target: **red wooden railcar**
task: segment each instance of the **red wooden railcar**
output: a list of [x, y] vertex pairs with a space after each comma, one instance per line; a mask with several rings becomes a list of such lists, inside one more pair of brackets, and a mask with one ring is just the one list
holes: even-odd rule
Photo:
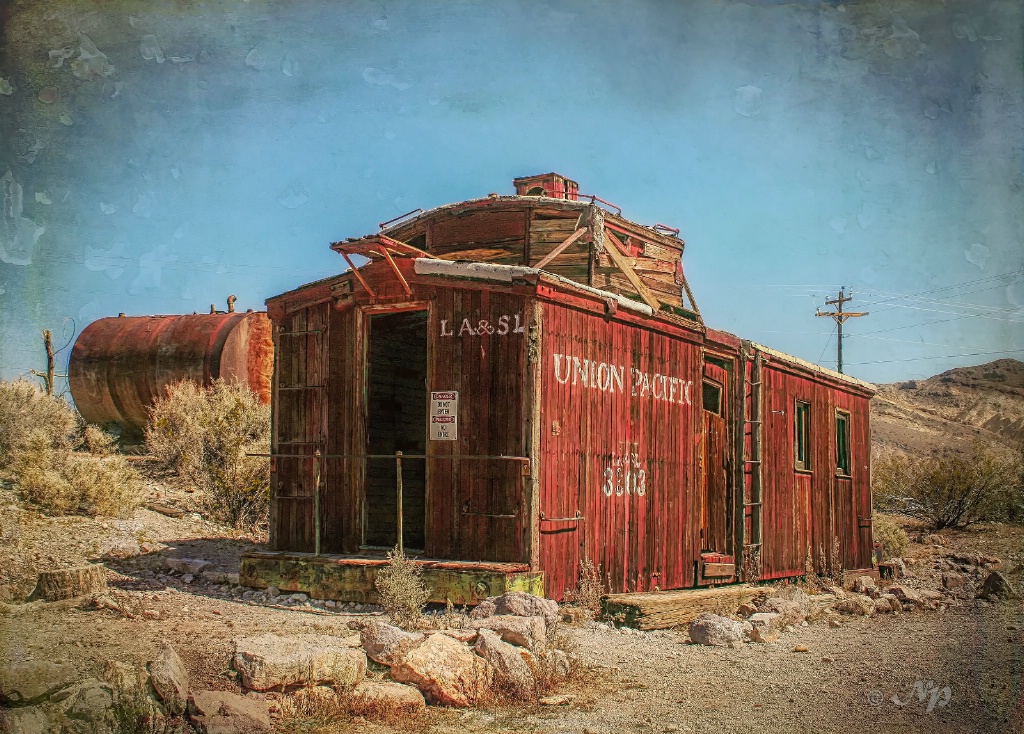
[[[669, 227], [640, 227], [577, 193], [576, 183], [551, 174], [516, 180], [518, 194], [453, 204], [383, 227], [381, 234], [333, 245], [348, 260], [357, 253], [371, 260], [361, 267], [267, 300], [276, 353], [270, 552], [243, 559], [243, 579], [338, 598], [365, 598], [372, 588], [345, 575], [346, 568], [365, 567], [397, 543], [441, 569], [524, 577], [556, 600], [575, 585], [584, 558], [594, 562], [609, 592], [645, 591], [804, 575], [810, 562], [818, 572], [871, 566], [868, 403], [872, 386], [704, 326], [680, 267], [683, 243]], [[495, 589], [451, 584], [443, 592], [462, 604]]]

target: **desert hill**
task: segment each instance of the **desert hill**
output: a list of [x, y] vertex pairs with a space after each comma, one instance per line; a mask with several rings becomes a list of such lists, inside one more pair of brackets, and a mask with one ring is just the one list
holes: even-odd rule
[[1012, 449], [1024, 445], [1024, 362], [1012, 359], [1003, 359], [980, 365], [953, 369], [923, 380], [878, 385], [878, 393], [871, 402], [872, 442], [875, 453], [898, 450], [923, 456], [946, 448], [963, 448], [978, 440], [999, 448]]

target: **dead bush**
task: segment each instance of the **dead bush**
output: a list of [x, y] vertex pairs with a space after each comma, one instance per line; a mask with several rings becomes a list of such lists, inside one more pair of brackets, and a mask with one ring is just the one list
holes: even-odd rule
[[89, 453], [99, 456], [110, 456], [117, 452], [117, 442], [114, 436], [95, 425], [90, 424], [85, 427], [83, 434], [83, 441]]
[[421, 572], [412, 559], [407, 558], [403, 551], [396, 546], [387, 556], [387, 563], [378, 570], [374, 581], [380, 604], [396, 626], [407, 628], [416, 628], [420, 625], [429, 594], [423, 582]]
[[965, 527], [980, 520], [999, 519], [1008, 495], [1019, 490], [1019, 470], [1014, 460], [996, 454], [990, 449], [979, 444], [961, 452], [947, 452], [928, 458], [912, 457], [896, 454], [884, 457], [875, 462], [872, 473], [872, 485], [877, 509], [923, 520], [935, 530], [951, 527]]
[[888, 560], [902, 557], [909, 542], [907, 533], [902, 527], [889, 517], [875, 513], [873, 517], [873, 536], [875, 541], [881, 543], [883, 558], [878, 560]]
[[581, 663], [574, 640], [565, 630], [559, 630], [550, 636], [544, 649], [537, 652], [535, 656], [535, 665], [533, 671], [536, 683], [536, 696], [541, 697], [549, 695], [563, 688], [570, 682], [580, 682], [594, 673]]
[[600, 571], [588, 556], [580, 561], [580, 569], [576, 589], [566, 589], [564, 596], [567, 616], [575, 620], [592, 621], [600, 615], [602, 610], [601, 603], [604, 592], [600, 577]]
[[26, 498], [53, 513], [116, 516], [130, 512], [143, 500], [144, 484], [141, 476], [120, 454], [97, 455], [75, 452], [68, 447], [54, 447], [47, 431], [37, 430], [30, 435], [25, 445], [17, 451], [13, 467], [18, 488]]
[[20, 452], [26, 450], [37, 451], [43, 446], [55, 450], [70, 450], [75, 444], [81, 425], [81, 420], [76, 411], [63, 400], [46, 394], [34, 384], [24, 379], [0, 382], [0, 469], [10, 466]]
[[169, 386], [164, 397], [152, 407], [146, 431], [146, 448], [156, 459], [201, 490], [205, 511], [215, 519], [239, 528], [250, 528], [265, 524], [269, 507], [269, 459], [248, 454], [268, 453], [270, 444], [270, 408], [260, 403], [258, 397], [246, 387], [217, 380], [208, 389], [185, 379]]

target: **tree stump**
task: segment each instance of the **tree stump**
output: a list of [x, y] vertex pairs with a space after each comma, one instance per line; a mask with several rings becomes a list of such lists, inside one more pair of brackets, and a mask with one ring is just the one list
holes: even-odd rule
[[40, 600], [55, 601], [82, 596], [105, 590], [107, 586], [106, 568], [101, 565], [93, 564], [74, 568], [45, 571], [39, 574], [35, 589], [29, 597], [29, 601]]

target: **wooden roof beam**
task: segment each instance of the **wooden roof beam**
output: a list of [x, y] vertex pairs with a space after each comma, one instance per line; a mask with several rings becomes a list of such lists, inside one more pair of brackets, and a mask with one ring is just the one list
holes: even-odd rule
[[587, 227], [581, 227], [574, 232], [539, 262], [534, 267], [539, 270], [542, 269], [589, 231]]
[[661, 303], [646, 286], [636, 273], [628, 261], [627, 255], [620, 250], [620, 244], [615, 236], [611, 231], [606, 229], [604, 235], [605, 251], [634, 287], [643, 300], [656, 312], [660, 311]]

